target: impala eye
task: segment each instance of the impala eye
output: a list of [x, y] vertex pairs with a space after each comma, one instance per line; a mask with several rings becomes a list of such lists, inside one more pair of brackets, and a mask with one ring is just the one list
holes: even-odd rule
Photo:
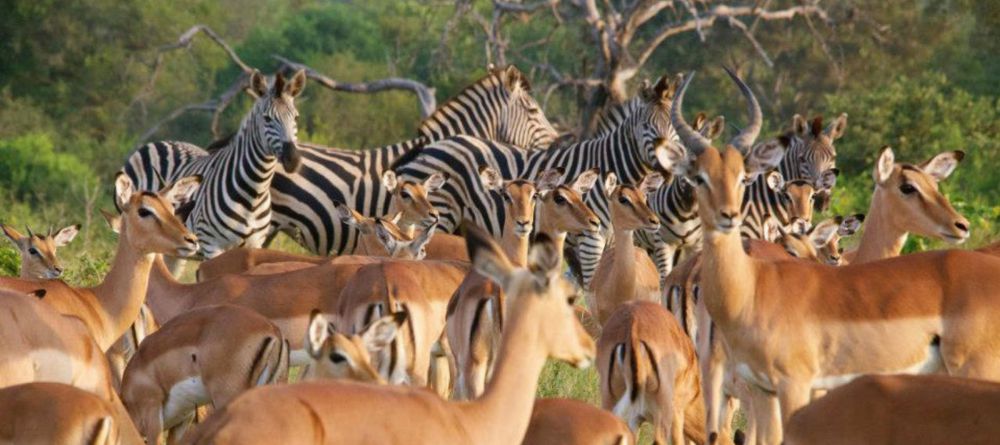
[[620, 203], [624, 205], [629, 206], [631, 205], [631, 202], [624, 196], [619, 196], [618, 200], [619, 202]]
[[36, 256], [40, 256], [40, 253], [36, 248], [32, 247], [28, 250], [29, 254]]
[[338, 352], [334, 352], [330, 354], [330, 359], [333, 363], [340, 364], [344, 363], [347, 361], [347, 357], [344, 355]]
[[510, 195], [506, 193], [505, 192], [502, 196], [504, 201], [509, 203], [512, 202], [512, 199]]
[[408, 201], [412, 199], [412, 196], [407, 192], [402, 192], [401, 195], [403, 199]]
[[914, 186], [908, 183], [903, 183], [899, 188], [902, 193], [908, 195], [916, 192], [917, 190]]
[[145, 218], [153, 216], [153, 213], [149, 210], [148, 209], [143, 207], [144, 208], [139, 208], [137, 212], [140, 217]]
[[564, 205], [568, 202], [567, 201], [561, 194], [557, 194], [554, 198], [554, 202], [559, 205]]

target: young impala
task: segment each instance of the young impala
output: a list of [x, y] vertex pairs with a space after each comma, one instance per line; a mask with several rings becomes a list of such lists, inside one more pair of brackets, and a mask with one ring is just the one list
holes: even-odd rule
[[21, 258], [20, 277], [24, 279], [54, 279], [60, 277], [64, 271], [57, 254], [57, 249], [70, 243], [79, 232], [80, 224], [65, 227], [54, 233], [51, 228], [47, 234], [39, 235], [34, 233], [28, 228], [26, 237], [12, 227], [5, 224], [0, 224], [0, 228], [8, 239], [17, 247]]
[[573, 310], [572, 285], [562, 278], [560, 256], [549, 239], [542, 234], [530, 251], [528, 269], [515, 268], [489, 236], [480, 229], [469, 226], [467, 244], [476, 269], [497, 281], [512, 299], [495, 373], [481, 398], [470, 402], [450, 402], [420, 388], [376, 386], [345, 382], [311, 383], [257, 388], [245, 394], [212, 417], [195, 432], [193, 444], [230, 443], [250, 444], [305, 441], [328, 444], [367, 444], [456, 443], [499, 444], [520, 443], [528, 428], [539, 375], [547, 358], [555, 358], [582, 367], [589, 365], [594, 355], [594, 343], [577, 320]]

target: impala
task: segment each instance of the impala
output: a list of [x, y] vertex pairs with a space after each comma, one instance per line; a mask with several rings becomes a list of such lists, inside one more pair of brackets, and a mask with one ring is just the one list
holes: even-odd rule
[[19, 385], [0, 389], [0, 417], [3, 421], [0, 425], [0, 442], [14, 444], [83, 444], [106, 445], [139, 445], [143, 442], [128, 416], [113, 404], [89, 392], [62, 383], [44, 383], [39, 382]]
[[700, 374], [694, 346], [671, 313], [657, 303], [639, 300], [625, 303], [617, 308], [608, 320], [598, 341], [597, 367], [600, 374], [600, 387], [603, 406], [625, 420], [633, 431], [637, 431], [641, 422], [646, 421], [652, 423], [655, 433], [654, 443], [665, 445], [669, 439], [674, 444], [685, 444], [687, 439], [700, 445], [706, 443], [705, 422], [705, 405], [701, 395]]
[[[785, 252], [793, 257], [837, 266], [842, 264], [842, 248], [838, 247], [842, 237], [853, 235], [857, 231], [864, 219], [864, 214], [856, 214], [845, 218], [838, 216], [821, 221], [803, 233], [786, 232], [779, 226], [773, 226], [777, 234], [772, 236], [774, 243], [784, 248]], [[754, 251], [752, 247], [749, 254], [754, 255]], [[758, 240], [755, 244], [762, 243]]]
[[35, 234], [28, 228], [26, 237], [12, 227], [5, 224], [0, 224], [0, 228], [8, 239], [17, 247], [21, 258], [20, 277], [24, 279], [55, 279], [62, 275], [63, 269], [56, 252], [58, 248], [66, 245], [73, 240], [78, 233], [80, 228], [79, 224], [65, 227], [54, 233], [51, 229], [44, 235]]
[[655, 231], [659, 229], [660, 220], [647, 204], [647, 195], [663, 185], [663, 177], [658, 173], [650, 173], [637, 185], [620, 185], [615, 175], [611, 173], [606, 177], [604, 190], [608, 197], [613, 242], [600, 259], [588, 295], [588, 308], [594, 313], [599, 324], [603, 325], [619, 305], [635, 300], [654, 300], [658, 298], [660, 281], [656, 267], [645, 251], [635, 246], [633, 233], [637, 230]]
[[376, 444], [448, 443], [506, 444], [520, 442], [528, 429], [538, 378], [547, 358], [554, 358], [582, 367], [589, 364], [594, 354], [594, 343], [574, 316], [572, 286], [561, 277], [560, 256], [547, 236], [541, 235], [530, 251], [528, 269], [515, 268], [495, 243], [480, 229], [469, 226], [467, 244], [476, 269], [500, 283], [512, 300], [495, 373], [482, 397], [472, 402], [448, 402], [423, 389], [366, 385], [341, 381], [264, 387], [248, 392], [210, 418], [196, 433], [192, 443], [270, 443], [302, 441], [331, 444]]
[[146, 440], [155, 444], [161, 443], [164, 430], [169, 430], [169, 443], [178, 443], [193, 419], [197, 407], [210, 404], [216, 409], [221, 408], [242, 392], [254, 386], [286, 381], [288, 365], [288, 345], [277, 328], [265, 318], [251, 310], [237, 306], [221, 305], [192, 310], [172, 319], [143, 341], [124, 372], [121, 395], [131, 417]]
[[195, 176], [183, 178], [157, 192], [136, 192], [127, 176], [119, 172], [115, 182], [117, 203], [122, 210], [122, 216], [109, 219], [109, 223], [120, 224], [118, 247], [111, 269], [100, 284], [92, 288], [74, 288], [59, 280], [38, 281], [7, 278], [0, 278], [0, 287], [25, 293], [40, 289], [46, 289], [45, 302], [52, 305], [61, 313], [79, 318], [94, 337], [103, 352], [107, 350], [128, 328], [137, 318], [145, 298], [150, 270], [156, 253], [190, 255], [199, 249], [197, 239], [174, 214], [174, 207], [187, 202], [200, 184], [200, 177]]
[[[534, 187], [526, 187], [527, 181], [502, 181], [492, 168], [483, 172], [483, 181], [489, 184], [488, 189], [505, 193], [506, 219], [500, 243], [505, 248], [512, 263], [520, 265], [527, 264], [527, 253], [529, 245], [528, 233], [516, 229], [515, 220], [522, 219], [555, 241], [558, 252], [562, 252], [567, 233], [578, 233], [599, 228], [599, 219], [583, 201], [583, 197], [595, 184], [599, 176], [596, 170], [588, 170], [566, 185], [561, 184], [562, 173], [558, 170], [549, 170], [540, 175]], [[497, 283], [477, 273], [469, 273], [449, 301], [447, 313], [446, 330], [449, 345], [455, 362], [452, 366], [455, 373], [454, 398], [469, 399], [480, 395], [495, 361], [505, 310], [505, 298]], [[535, 199], [536, 188], [539, 199]]]
[[1000, 436], [1000, 425], [995, 420], [995, 415], [1000, 406], [1000, 383], [943, 376], [911, 376], [903, 375], [881, 376], [870, 375], [860, 377], [806, 406], [792, 416], [784, 442], [788, 445], [826, 445], [852, 443], [895, 445], [911, 444], [944, 445], [958, 443], [970, 445], [994, 444]]
[[358, 255], [417, 259], [422, 259], [425, 255], [423, 248], [434, 235], [436, 222], [432, 222], [430, 226], [415, 236], [404, 231], [398, 225], [403, 213], [398, 213], [388, 218], [376, 218], [366, 217], [344, 205], [338, 204], [335, 208], [335, 214], [346, 224], [359, 230], [361, 234], [358, 239], [358, 244], [354, 253]]
[[631, 445], [636, 443], [633, 433], [621, 419], [609, 412], [582, 401], [571, 399], [548, 398], [535, 400], [530, 423], [522, 445], [547, 445], [551, 444], [572, 445]]
[[406, 312], [400, 312], [377, 319], [363, 329], [357, 334], [349, 335], [337, 332], [320, 311], [316, 310], [311, 313], [306, 340], [306, 349], [311, 359], [310, 364], [300, 380], [312, 380], [325, 378], [344, 379], [382, 384], [386, 382], [372, 365], [371, 356], [380, 352], [387, 347], [396, 336], [407, 316]]
[[[754, 260], [743, 251], [738, 232], [738, 208], [743, 195], [741, 180], [747, 175], [743, 153], [759, 131], [761, 113], [752, 93], [735, 75], [731, 75], [748, 97], [753, 118], [739, 142], [723, 152], [698, 138], [681, 116], [680, 106], [689, 77], [675, 100], [672, 119], [686, 145], [693, 153], [691, 176], [700, 178], [697, 194], [702, 222], [706, 230], [702, 270], [703, 302], [724, 337], [738, 374], [754, 386], [776, 393], [781, 409], [760, 413], [761, 425], [779, 416], [785, 425], [793, 412], [807, 403], [812, 389], [829, 389], [865, 373], [927, 373], [943, 371], [956, 376], [1000, 379], [1000, 352], [991, 340], [999, 334], [1000, 305], [995, 297], [1000, 293], [1000, 259], [988, 255], [958, 250], [926, 252], [858, 265], [834, 267], [801, 261]], [[939, 235], [955, 243], [968, 237], [968, 221], [955, 216]], [[883, 153], [877, 165], [876, 181], [907, 173]], [[926, 190], [927, 184], [909, 181], [898, 192], [913, 199], [925, 199], [937, 190]]]

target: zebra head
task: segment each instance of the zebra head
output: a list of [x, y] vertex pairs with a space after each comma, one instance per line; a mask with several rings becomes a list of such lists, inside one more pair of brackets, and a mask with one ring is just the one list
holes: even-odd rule
[[264, 76], [255, 70], [251, 75], [251, 88], [258, 98], [253, 109], [254, 126], [258, 129], [258, 140], [264, 141], [268, 153], [278, 159], [287, 172], [295, 172], [302, 160], [297, 147], [297, 122], [298, 112], [293, 101], [303, 90], [306, 81], [305, 70], [299, 70], [288, 82], [280, 72], [275, 77], [273, 84], [270, 89]]
[[538, 103], [531, 94], [531, 87], [529, 81], [521, 71], [512, 64], [503, 69], [493, 70], [493, 75], [498, 78], [506, 95], [497, 124], [497, 140], [528, 149], [540, 149], [547, 148], [557, 139], [559, 135], [547, 118]]
[[787, 170], [787, 174], [797, 175], [794, 179], [817, 180], [822, 173], [835, 167], [836, 153], [834, 141], [843, 135], [847, 125], [847, 114], [843, 113], [824, 130], [822, 116], [815, 117], [811, 122], [807, 122], [805, 118], [798, 114], [793, 117], [793, 129], [791, 133], [785, 136], [784, 144], [789, 152], [788, 158], [794, 168]]
[[639, 144], [643, 158], [642, 161], [648, 166], [657, 166], [657, 148], [661, 146], [667, 141], [677, 141], [677, 135], [670, 119], [671, 104], [681, 78], [678, 76], [672, 79], [664, 75], [653, 86], [645, 86], [639, 94], [644, 104], [633, 117], [632, 125], [635, 141]]

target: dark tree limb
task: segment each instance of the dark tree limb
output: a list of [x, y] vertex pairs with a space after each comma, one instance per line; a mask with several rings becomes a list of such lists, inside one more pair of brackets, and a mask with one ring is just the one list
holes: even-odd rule
[[421, 116], [427, 118], [436, 108], [435, 89], [419, 81], [406, 78], [392, 77], [368, 82], [356, 83], [346, 83], [335, 80], [319, 72], [308, 66], [288, 59], [278, 55], [272, 55], [272, 57], [282, 63], [282, 68], [288, 68], [294, 70], [305, 70], [306, 76], [321, 85], [332, 90], [356, 93], [363, 93], [367, 94], [392, 90], [400, 90], [409, 91], [415, 94], [420, 104]]

